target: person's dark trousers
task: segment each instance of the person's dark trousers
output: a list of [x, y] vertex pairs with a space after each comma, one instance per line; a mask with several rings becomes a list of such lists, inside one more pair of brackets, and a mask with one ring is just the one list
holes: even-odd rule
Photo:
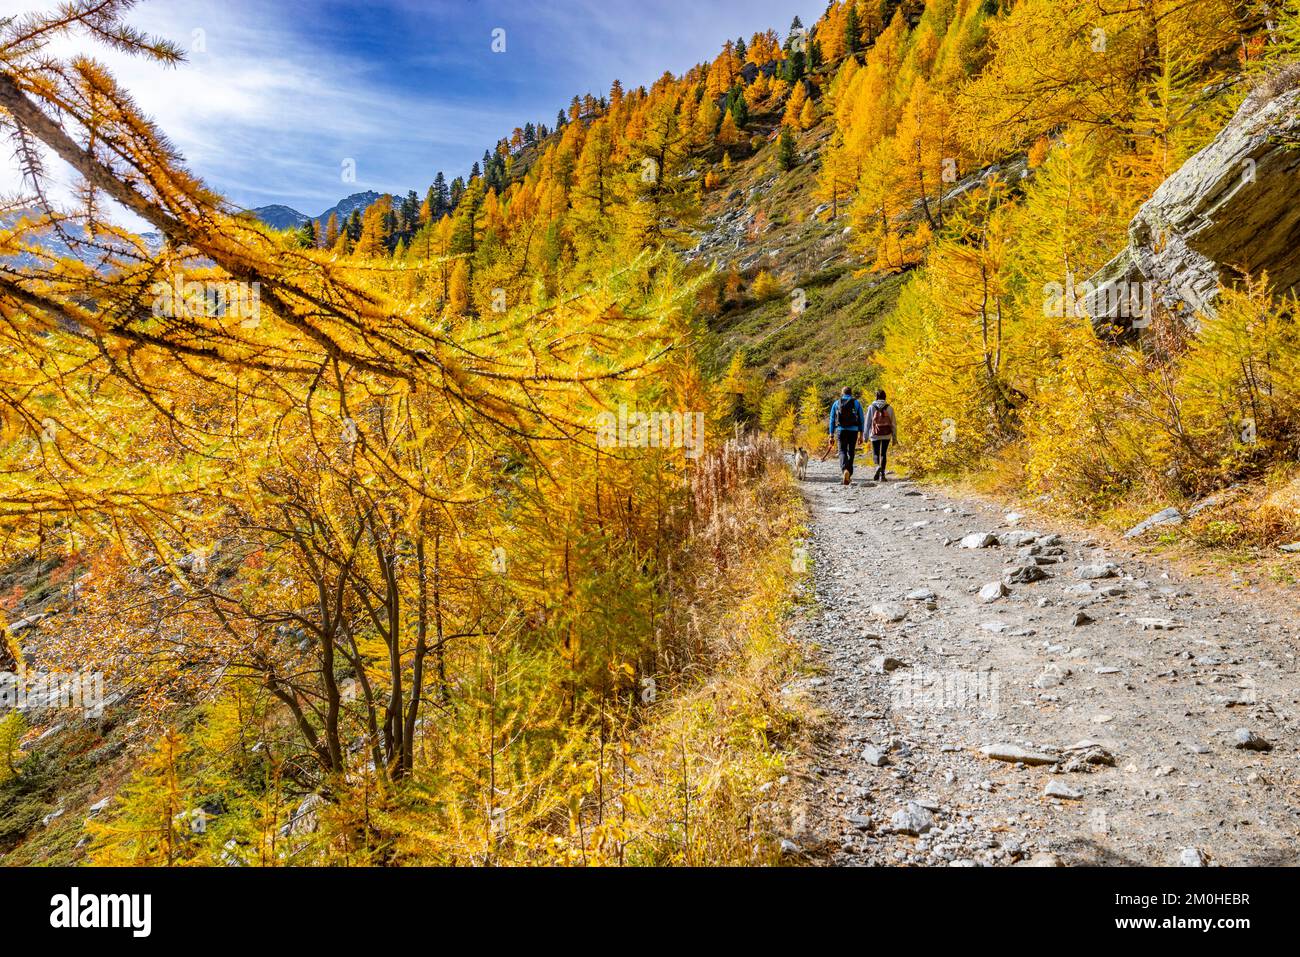
[[859, 436], [858, 432], [840, 430], [838, 433], [840, 472], [848, 471], [852, 476], [855, 451]]
[[874, 478], [877, 480], [885, 480], [887, 465], [887, 449], [890, 441], [887, 437], [883, 439], [872, 439], [872, 450], [873, 460], [877, 466]]

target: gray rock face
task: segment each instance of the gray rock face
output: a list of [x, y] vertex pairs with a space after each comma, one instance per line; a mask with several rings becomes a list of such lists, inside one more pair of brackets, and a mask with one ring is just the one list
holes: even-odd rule
[[35, 614], [18, 619], [8, 626], [8, 632], [12, 635], [16, 635], [39, 624], [46, 616], [45, 614]]
[[893, 832], [918, 836], [927, 832], [934, 827], [934, 819], [931, 812], [916, 802], [909, 802], [904, 809], [895, 812], [892, 817], [890, 827]]
[[[1300, 204], [1295, 203], [1295, 182], [1300, 169], [1300, 152], [1293, 147], [1300, 134], [1300, 89], [1289, 89], [1275, 95], [1266, 86], [1251, 94], [1221, 133], [1160, 185], [1130, 223], [1128, 247], [1088, 281], [1093, 287], [1149, 281], [1154, 298], [1195, 326], [1197, 313], [1213, 316], [1213, 302], [1220, 282], [1230, 282], [1243, 271], [1255, 275], [1265, 270], [1279, 292], [1292, 291], [1300, 282]], [[1094, 326], [1131, 326], [1130, 317], [1120, 315], [1122, 308], [1092, 310]], [[1116, 296], [1097, 297], [1115, 305]]]
[[907, 616], [907, 609], [900, 604], [891, 602], [872, 604], [870, 611], [872, 616], [878, 620], [889, 622], [896, 622], [901, 621]]
[[302, 800], [287, 823], [281, 827], [279, 832], [282, 837], [296, 836], [315, 832], [319, 826], [319, 808], [326, 803], [324, 798], [313, 793]]
[[1236, 730], [1232, 735], [1233, 746], [1238, 749], [1264, 752], [1272, 750], [1272, 745], [1266, 740], [1249, 729], [1242, 728]]
[[102, 799], [90, 805], [87, 812], [88, 816], [92, 817], [106, 810], [111, 802], [111, 796]]
[[1205, 856], [1199, 848], [1193, 847], [1188, 847], [1183, 849], [1180, 853], [1177, 866], [1186, 867], [1202, 867], [1206, 866], [1206, 861]]
[[1016, 530], [1012, 531], [1002, 532], [997, 535], [1000, 544], [1010, 547], [1019, 547], [1031, 545], [1039, 538], [1038, 534], [1031, 531]]
[[875, 767], [880, 767], [884, 766], [888, 763], [888, 759], [884, 752], [879, 748], [873, 745], [867, 745], [864, 749], [862, 755], [863, 760], [868, 764]]
[[1130, 538], [1139, 537], [1154, 527], [1165, 525], [1174, 525], [1181, 524], [1184, 518], [1181, 512], [1176, 507], [1169, 507], [1154, 514], [1131, 528], [1125, 533], [1125, 537]]
[[1003, 581], [1008, 584], [1024, 584], [1039, 581], [1052, 576], [1037, 564], [1022, 564], [1014, 566], [1003, 573]]
[[1114, 756], [1105, 748], [1096, 742], [1085, 740], [1067, 749], [1068, 756], [1063, 766], [1064, 771], [1088, 773], [1101, 766], [1114, 767], [1116, 763]]
[[1086, 580], [1093, 580], [1114, 577], [1119, 573], [1119, 567], [1111, 563], [1105, 563], [1080, 566], [1076, 569], [1076, 573], [1079, 578]]
[[1048, 797], [1054, 797], [1062, 799], [1075, 800], [1079, 799], [1083, 797], [1083, 792], [1077, 789], [1073, 788], [1058, 780], [1054, 779], [1048, 782], [1044, 790], [1044, 795]]
[[1022, 862], [1023, 866], [1032, 867], [1058, 867], [1062, 866], [1060, 859], [1054, 854], [1047, 852], [1041, 852], [1035, 854], [1027, 860]]
[[981, 752], [987, 757], [997, 760], [1022, 763], [1028, 765], [1042, 765], [1055, 764], [1060, 761], [1057, 756], [1044, 753], [1031, 751], [1012, 744], [996, 744], [981, 748]]
[[977, 532], [968, 534], [961, 539], [960, 546], [964, 548], [984, 548], [994, 546], [998, 544], [998, 539], [995, 535], [985, 532]]
[[870, 669], [875, 673], [882, 674], [894, 671], [900, 668], [908, 667], [906, 663], [896, 658], [886, 655], [880, 655], [873, 658], [870, 663]]

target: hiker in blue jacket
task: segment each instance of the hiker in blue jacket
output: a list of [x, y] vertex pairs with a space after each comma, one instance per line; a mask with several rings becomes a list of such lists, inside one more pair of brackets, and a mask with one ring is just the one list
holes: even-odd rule
[[851, 387], [845, 386], [840, 397], [831, 405], [829, 421], [829, 435], [838, 439], [840, 468], [842, 473], [842, 484], [849, 485], [852, 477], [856, 449], [862, 442], [865, 419], [864, 411], [860, 402], [853, 397]]

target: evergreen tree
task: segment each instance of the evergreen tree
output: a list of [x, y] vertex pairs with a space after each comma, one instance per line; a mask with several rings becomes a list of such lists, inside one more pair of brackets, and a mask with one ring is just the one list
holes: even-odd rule
[[861, 50], [861, 38], [859, 18], [855, 2], [849, 2], [845, 18], [844, 35], [845, 50], [850, 54], [855, 54]]
[[787, 82], [794, 83], [801, 82], [805, 72], [806, 54], [800, 50], [794, 50], [789, 53], [784, 65], [784, 78]]
[[797, 159], [797, 149], [795, 137], [789, 125], [782, 125], [778, 145], [777, 161], [781, 169], [788, 171], [796, 165]]
[[381, 214], [382, 240], [385, 251], [391, 250], [394, 239], [400, 228], [400, 216], [398, 210], [392, 207], [390, 199], [390, 206]]
[[748, 122], [748, 108], [743, 93], [738, 93], [734, 98], [731, 104], [730, 112], [738, 129], [744, 129]]
[[409, 190], [401, 203], [399, 216], [398, 231], [405, 235], [412, 234], [419, 223], [421, 205], [417, 195], [414, 190]]
[[454, 254], [473, 254], [477, 248], [477, 220], [486, 194], [485, 185], [481, 179], [472, 180], [465, 192], [453, 218], [453, 229], [450, 252]]
[[435, 222], [448, 212], [452, 205], [451, 194], [443, 173], [439, 171], [436, 175], [432, 186], [435, 196], [436, 203], [432, 211], [432, 218]]

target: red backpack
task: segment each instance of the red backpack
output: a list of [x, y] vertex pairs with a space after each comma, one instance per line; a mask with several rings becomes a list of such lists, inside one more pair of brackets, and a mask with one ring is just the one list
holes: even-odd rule
[[891, 406], [887, 405], [882, 408], [877, 408], [871, 425], [871, 434], [873, 438], [884, 436], [892, 436], [894, 429], [894, 424]]

